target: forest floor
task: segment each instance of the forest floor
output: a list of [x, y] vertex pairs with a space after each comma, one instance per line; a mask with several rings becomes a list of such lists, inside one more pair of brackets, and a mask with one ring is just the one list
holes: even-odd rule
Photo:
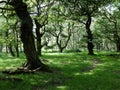
[[38, 72], [26, 74], [22, 74], [12, 75], [3, 74], [2, 71], [7, 69], [10, 70], [14, 70], [19, 67], [25, 62], [25, 58], [23, 54], [20, 58], [19, 58], [3, 55], [0, 56], [0, 90], [120, 90], [120, 54], [118, 53], [113, 52], [109, 53], [108, 52], [96, 53], [96, 55], [95, 56], [91, 56], [81, 52], [82, 53], [44, 53], [42, 57], [40, 57], [45, 59], [42, 59], [43, 63], [47, 64], [53, 71], [52, 73], [42, 72]]

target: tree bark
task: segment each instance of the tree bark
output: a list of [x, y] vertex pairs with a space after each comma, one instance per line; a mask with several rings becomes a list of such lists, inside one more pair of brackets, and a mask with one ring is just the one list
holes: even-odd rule
[[68, 32], [68, 36], [66, 41], [64, 43], [66, 44], [62, 45], [62, 40], [58, 37], [60, 37], [61, 31], [56, 37], [55, 35], [56, 39], [56, 43], [59, 49], [59, 52], [62, 53], [63, 51], [67, 46], [71, 36], [71, 32]]
[[64, 48], [60, 47], [59, 48], [59, 52], [62, 53]]
[[116, 46], [117, 52], [120, 52], [120, 36], [119, 38], [118, 34], [119, 33], [115, 34], [114, 35]]
[[94, 47], [93, 42], [92, 44], [93, 36], [90, 28], [91, 22], [91, 16], [89, 15], [86, 17], [88, 18], [86, 22], [86, 26], [87, 36], [87, 46], [89, 53], [87, 54], [94, 55], [93, 49]]
[[116, 20], [115, 22], [113, 22], [115, 26], [114, 25], [115, 28], [114, 37], [116, 45], [117, 51], [118, 52], [120, 52], [120, 37], [118, 33], [118, 29], [119, 31]]
[[14, 58], [15, 56], [15, 55], [13, 51], [13, 50], [11, 42], [8, 46], [10, 53]]
[[120, 43], [117, 43], [116, 47], [117, 45], [117, 52], [120, 52]]
[[36, 30], [35, 28], [36, 32], [36, 34], [37, 38], [36, 36], [37, 40], [37, 51], [38, 55], [42, 56], [40, 55], [42, 55], [42, 49], [41, 51], [42, 47], [41, 42], [42, 40], [41, 39], [43, 35], [44, 34], [41, 34], [40, 30], [42, 27], [42, 25], [36, 20], [38, 19], [34, 19], [36, 26]]
[[21, 37], [20, 35], [21, 40], [23, 43], [24, 52], [27, 60], [26, 64], [23, 66], [30, 70], [33, 70], [39, 68], [42, 70], [45, 70], [46, 68], [46, 67], [40, 60], [36, 51], [35, 46], [34, 38], [32, 30], [33, 28], [33, 23], [31, 18], [27, 10], [27, 5], [23, 2], [21, 1], [23, 0], [11, 0], [10, 5], [12, 5], [14, 8], [17, 15], [21, 21], [21, 26], [20, 30], [21, 32]]
[[1, 55], [3, 48], [3, 44], [1, 42], [0, 44], [0, 55]]
[[[6, 49], [7, 51], [7, 47], [9, 51], [12, 56], [15, 57], [15, 54], [14, 54], [12, 45], [10, 41], [9, 40], [9, 44], [8, 44]], [[5, 34], [8, 40], [9, 38], [9, 31], [8, 29], [5, 33]]]
[[18, 58], [19, 56], [19, 52], [18, 41], [16, 46], [15, 44], [16, 54]]
[[14, 44], [16, 45], [14, 45], [16, 52], [16, 56], [19, 57], [19, 38], [18, 40], [19, 36], [19, 31], [18, 33], [17, 28], [18, 20], [17, 20], [14, 26], [13, 32], [14, 34]]

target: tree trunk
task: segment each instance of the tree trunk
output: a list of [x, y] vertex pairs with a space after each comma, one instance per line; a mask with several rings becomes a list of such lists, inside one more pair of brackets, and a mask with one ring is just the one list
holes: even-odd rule
[[14, 45], [16, 52], [16, 56], [19, 57], [19, 48], [18, 43], [19, 45], [19, 38], [18, 40], [19, 36], [18, 34], [17, 27], [18, 21], [16, 21], [13, 31], [14, 35], [14, 44], [16, 45]]
[[[6, 52], [8, 47], [8, 50], [13, 57], [16, 55], [14, 54], [11, 42], [9, 40], [9, 43], [6, 48]], [[5, 34], [8, 40], [9, 38], [9, 31], [8, 29], [5, 33]]]
[[41, 39], [40, 37], [38, 41], [37, 39], [37, 53], [40, 57], [42, 54], [42, 48], [41, 43]]
[[118, 29], [117, 22], [114, 22], [115, 28], [114, 37], [116, 45], [117, 51], [118, 52], [120, 52], [120, 37], [118, 33], [119, 27]]
[[10, 5], [12, 5], [14, 8], [17, 15], [21, 21], [21, 27], [20, 29], [21, 33], [21, 37], [20, 35], [21, 40], [23, 43], [24, 52], [27, 60], [26, 64], [24, 66], [28, 69], [33, 70], [39, 68], [42, 70], [45, 70], [46, 68], [46, 67], [40, 60], [36, 51], [35, 46], [34, 38], [32, 30], [33, 28], [33, 23], [31, 18], [27, 10], [27, 6], [26, 4], [21, 1], [23, 0], [11, 0]]
[[63, 42], [66, 44], [62, 46], [62, 40], [59, 38], [60, 34], [57, 36], [56, 37], [56, 44], [58, 45], [59, 51], [61, 54], [63, 51], [67, 46], [71, 36], [71, 34], [69, 34], [68, 38], [67, 36], [67, 41]]
[[120, 52], [120, 43], [117, 43], [117, 52]]
[[60, 47], [59, 48], [59, 52], [62, 53], [64, 48]]
[[37, 50], [38, 56], [39, 54], [41, 57], [42, 53], [41, 55], [42, 51], [41, 48], [42, 50], [41, 39], [43, 35], [43, 34], [40, 33], [40, 28], [41, 30], [42, 26], [37, 20], [38, 19], [34, 19], [36, 26], [36, 30], [35, 28], [36, 32], [36, 34], [37, 38], [36, 36], [37, 40]]
[[1, 56], [3, 48], [3, 44], [1, 42], [0, 47], [0, 56]]
[[19, 57], [19, 51], [18, 42], [16, 46], [15, 44], [16, 54], [17, 52], [17, 57]]
[[120, 40], [119, 35], [116, 39], [116, 46], [117, 52], [120, 52]]
[[14, 58], [15, 56], [15, 55], [13, 51], [13, 49], [11, 44], [11, 42], [8, 46], [10, 53]]
[[17, 36], [17, 41], [16, 39], [17, 42], [15, 47], [16, 49], [17, 57], [19, 57], [19, 43], [18, 36], [18, 32], [15, 33], [17, 33], [16, 38]]
[[92, 44], [93, 36], [90, 28], [91, 22], [91, 17], [92, 16], [88, 15], [88, 20], [86, 21], [86, 25], [87, 37], [87, 46], [89, 53], [87, 54], [94, 55], [93, 49], [94, 47], [93, 42]]

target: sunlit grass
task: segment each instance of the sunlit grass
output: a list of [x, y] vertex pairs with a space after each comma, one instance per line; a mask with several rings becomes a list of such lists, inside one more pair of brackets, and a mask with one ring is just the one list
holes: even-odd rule
[[[5, 77], [12, 78], [18, 78], [22, 79], [22, 81], [12, 80], [13, 79], [8, 80], [6, 79], [4, 80], [0, 79], [0, 90], [120, 90], [120, 56], [111, 56], [108, 54], [115, 54], [113, 53], [107, 52], [109, 53], [103, 52], [104, 53], [97, 52], [95, 56], [90, 56], [83, 52], [84, 53], [51, 53], [44, 53], [42, 57], [40, 58], [43, 58], [47, 60], [42, 62], [46, 64], [53, 70], [53, 73], [41, 72], [37, 72], [33, 74], [28, 74], [12, 75], [8, 75], [0, 73], [0, 77], [5, 78]], [[2, 55], [0, 58], [0, 71], [7, 69], [15, 69], [20, 66], [21, 66], [21, 64], [25, 62], [25, 58], [26, 57], [22, 56], [19, 58], [14, 58], [10, 56]]]

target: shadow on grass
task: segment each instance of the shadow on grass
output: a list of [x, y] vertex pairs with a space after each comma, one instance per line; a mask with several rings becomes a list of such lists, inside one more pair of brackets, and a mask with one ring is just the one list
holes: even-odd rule
[[[12, 75], [7, 77], [12, 78], [19, 78], [23, 80], [20, 82], [13, 81], [9, 80], [0, 80], [0, 87], [2, 87], [2, 89], [0, 90], [120, 90], [120, 85], [119, 87], [120, 79], [120, 74], [117, 72], [116, 74], [116, 71], [119, 71], [120, 69], [120, 60], [117, 56], [116, 58], [106, 55], [98, 54], [99, 55], [92, 56], [85, 54], [78, 54], [80, 53], [74, 54], [70, 53], [68, 54], [64, 54], [48, 55], [44, 55], [40, 58], [44, 58], [48, 61], [46, 62], [42, 61], [51, 67], [53, 71], [53, 73], [51, 73], [37, 72], [33, 74], [28, 74]], [[8, 62], [6, 59], [3, 63], [10, 63], [12, 64], [12, 61]], [[8, 75], [1, 74], [1, 76], [5, 77]], [[21, 62], [19, 61], [21, 60], [17, 60], [17, 63]], [[16, 65], [16, 63], [13, 63], [13, 66]], [[4, 67], [4, 65], [1, 64], [1, 67]], [[8, 58], [8, 60], [10, 59], [12, 58]], [[5, 65], [7, 68], [7, 64]], [[9, 68], [9, 64], [8, 65]]]

